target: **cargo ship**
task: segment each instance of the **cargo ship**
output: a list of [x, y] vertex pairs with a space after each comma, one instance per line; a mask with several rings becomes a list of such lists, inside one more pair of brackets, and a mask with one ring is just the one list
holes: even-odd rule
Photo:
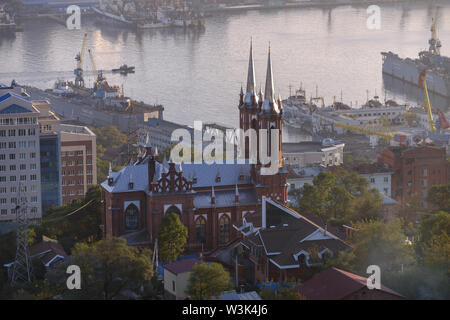
[[16, 23], [15, 22], [14, 15], [8, 12], [4, 7], [0, 5], [0, 34], [3, 33], [13, 33], [19, 29]]
[[438, 9], [436, 15], [433, 19], [431, 30], [431, 37], [429, 41], [429, 49], [424, 51], [419, 52], [419, 57], [414, 59], [408, 58], [402, 58], [398, 55], [392, 52], [382, 52], [383, 65], [382, 69], [383, 73], [391, 76], [402, 81], [417, 86], [420, 73], [427, 68], [427, 82], [429, 91], [446, 98], [450, 98], [450, 58], [441, 55], [440, 50], [442, 45], [437, 35], [437, 26]]

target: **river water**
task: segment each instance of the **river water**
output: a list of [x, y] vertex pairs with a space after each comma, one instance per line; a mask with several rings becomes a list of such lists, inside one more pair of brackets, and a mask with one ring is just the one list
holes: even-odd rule
[[[56, 78], [73, 80], [74, 58], [81, 46], [83, 34], [88, 33], [87, 47], [93, 50], [97, 69], [111, 70], [125, 63], [136, 67], [136, 73], [126, 76], [105, 74], [110, 84], [123, 86], [126, 95], [150, 103], [162, 103], [165, 108], [165, 119], [193, 126], [193, 121], [216, 122], [235, 127], [238, 122], [238, 96], [241, 84], [245, 85], [248, 59], [249, 41], [253, 36], [256, 75], [257, 83], [264, 85], [266, 69], [268, 44], [271, 43], [275, 90], [285, 97], [302, 83], [308, 96], [315, 95], [316, 88], [327, 104], [336, 98], [354, 106], [366, 102], [368, 89], [370, 97], [376, 93], [383, 98], [385, 93], [381, 68], [382, 64], [381, 51], [393, 51], [404, 57], [416, 57], [419, 51], [426, 48], [430, 33], [431, 20], [435, 13], [435, 2], [424, 1], [419, 3], [386, 5], [381, 6], [381, 30], [369, 30], [366, 26], [367, 14], [365, 6], [344, 6], [333, 8], [282, 9], [215, 15], [207, 18], [205, 30], [201, 32], [158, 30], [139, 33], [96, 24], [91, 18], [83, 19], [81, 30], [69, 30], [53, 21], [41, 20], [29, 20], [24, 22], [24, 31], [11, 38], [0, 37], [0, 83], [9, 83], [12, 79], [44, 89], [52, 87]], [[443, 45], [441, 54], [450, 56], [450, 2], [442, 1], [438, 26], [439, 36]], [[402, 101], [406, 99], [402, 94], [387, 91], [387, 97]], [[87, 53], [85, 59], [85, 69], [92, 68]], [[92, 76], [88, 76], [87, 83], [92, 85]]]

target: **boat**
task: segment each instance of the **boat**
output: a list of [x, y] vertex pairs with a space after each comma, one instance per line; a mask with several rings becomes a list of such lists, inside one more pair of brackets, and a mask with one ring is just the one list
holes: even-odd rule
[[69, 86], [71, 86], [69, 82], [64, 80], [58, 79], [55, 83], [51, 91], [56, 94], [58, 95], [65, 96], [70, 96], [74, 94], [74, 90]]
[[118, 72], [126, 74], [127, 73], [134, 73], [135, 71], [135, 67], [133, 66], [127, 66], [125, 63], [123, 66], [122, 64], [119, 68], [113, 69], [112, 68], [112, 72]]
[[18, 27], [16, 23], [15, 24], [14, 16], [7, 11], [6, 10], [4, 6], [0, 6], [0, 33], [7, 33], [14, 32], [18, 30]]
[[135, 26], [135, 24], [131, 19], [127, 19], [121, 12], [117, 6], [112, 6], [111, 4], [100, 1], [98, 7], [94, 6], [92, 8], [97, 18], [103, 22], [110, 23], [114, 25], [124, 26], [131, 27]]
[[429, 91], [446, 98], [450, 98], [450, 58], [440, 54], [441, 43], [437, 36], [436, 24], [437, 18], [437, 11], [436, 16], [433, 20], [431, 31], [431, 37], [429, 40], [429, 49], [419, 52], [418, 58], [402, 58], [398, 55], [392, 52], [382, 52], [383, 65], [382, 68], [383, 74], [388, 75], [407, 83], [417, 86], [420, 73], [427, 68], [426, 76]]

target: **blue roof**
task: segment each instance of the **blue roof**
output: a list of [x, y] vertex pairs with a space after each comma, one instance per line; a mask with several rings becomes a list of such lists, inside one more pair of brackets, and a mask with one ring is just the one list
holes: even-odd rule
[[30, 110], [16, 104], [13, 104], [9, 106], [0, 111], [0, 114], [7, 114], [24, 113], [29, 113], [33, 111], [30, 111]]
[[30, 102], [26, 99], [25, 99], [21, 96], [11, 92], [9, 92], [1, 96], [0, 97], [0, 103], [12, 97], [13, 97], [17, 98], [21, 100], [29, 103]]

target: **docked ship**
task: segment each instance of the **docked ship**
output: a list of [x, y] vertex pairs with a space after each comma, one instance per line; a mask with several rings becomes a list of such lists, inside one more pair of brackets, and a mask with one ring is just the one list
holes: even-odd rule
[[15, 24], [14, 16], [5, 10], [4, 6], [0, 6], [0, 33], [8, 33], [17, 31], [18, 27], [16, 23]]
[[135, 23], [129, 18], [125, 16], [122, 12], [120, 3], [114, 2], [110, 2], [100, 1], [98, 7], [94, 6], [92, 8], [98, 19], [103, 22], [111, 24], [120, 26], [131, 27], [135, 26]]
[[419, 57], [415, 59], [407, 58], [402, 58], [392, 52], [382, 52], [383, 60], [383, 73], [410, 84], [417, 85], [420, 73], [427, 68], [427, 78], [428, 90], [443, 97], [450, 98], [450, 58], [441, 55], [440, 50], [442, 45], [437, 35], [437, 22], [438, 10], [436, 16], [433, 20], [431, 30], [431, 37], [429, 41], [429, 49], [419, 52]]

